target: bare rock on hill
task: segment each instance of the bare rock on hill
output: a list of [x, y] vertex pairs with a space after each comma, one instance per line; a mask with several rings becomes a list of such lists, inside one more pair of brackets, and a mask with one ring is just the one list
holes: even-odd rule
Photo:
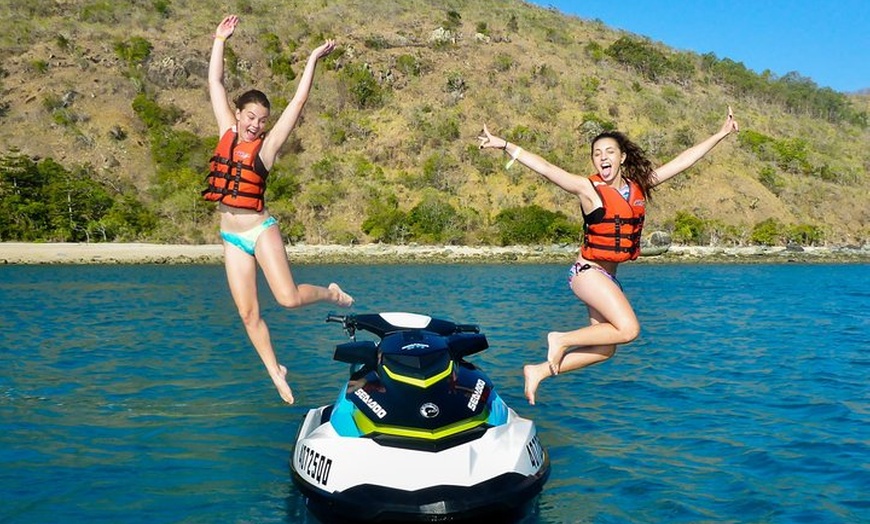
[[668, 232], [664, 231], [655, 231], [648, 237], [648, 241], [651, 246], [661, 247], [662, 246], [669, 246], [672, 244], [672, 240], [671, 236]]
[[157, 60], [153, 60], [148, 63], [146, 73], [149, 80], [163, 88], [169, 89], [182, 88], [192, 88], [202, 85], [202, 79], [207, 78], [208, 63], [198, 57], [170, 55]]
[[430, 34], [428, 41], [434, 44], [454, 44], [457, 42], [457, 38], [456, 34], [449, 30], [442, 27], [439, 27]]
[[641, 241], [641, 256], [653, 256], [662, 254], [668, 251], [672, 243], [672, 240], [670, 234], [664, 231], [655, 231]]

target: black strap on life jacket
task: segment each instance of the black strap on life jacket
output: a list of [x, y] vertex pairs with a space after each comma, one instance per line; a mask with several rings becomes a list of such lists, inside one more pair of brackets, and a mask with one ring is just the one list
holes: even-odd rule
[[[618, 216], [613, 218], [603, 219], [595, 225], [609, 223], [614, 223], [614, 232], [609, 234], [597, 232], [591, 233], [598, 237], [612, 238], [614, 242], [605, 244], [589, 242], [589, 226], [584, 224], [584, 243], [590, 248], [605, 250], [611, 250], [615, 252], [623, 252], [632, 253], [640, 247], [641, 231], [640, 227], [644, 221], [644, 217], [623, 218]], [[635, 231], [628, 235], [621, 234], [622, 224], [635, 226]], [[625, 239], [630, 242], [629, 247], [622, 247], [620, 244], [620, 239]]]
[[[244, 197], [261, 198], [261, 194], [240, 191], [240, 185], [241, 181], [263, 188], [265, 187], [265, 177], [261, 176], [261, 180], [257, 181], [251, 180], [242, 176], [243, 170], [246, 169], [252, 172], [256, 172], [254, 165], [246, 164], [241, 161], [232, 162], [234, 151], [237, 145], [237, 140], [234, 140], [229, 153], [229, 159], [216, 154], [211, 159], [212, 163], [228, 166], [226, 172], [216, 171], [211, 171], [207, 177], [209, 181], [208, 187], [202, 191], [203, 195], [210, 193], [219, 193], [222, 197], [231, 194], [233, 198]], [[228, 182], [223, 187], [218, 188], [210, 181], [214, 178], [222, 178]]]

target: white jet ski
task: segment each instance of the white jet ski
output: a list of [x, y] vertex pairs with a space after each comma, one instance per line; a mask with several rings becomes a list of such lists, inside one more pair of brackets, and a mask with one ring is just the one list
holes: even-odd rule
[[[476, 325], [463, 325], [414, 313], [328, 315], [327, 322], [341, 323], [352, 341], [336, 345], [334, 360], [351, 364], [350, 380], [341, 387], [336, 403], [309, 410], [300, 426], [290, 465], [294, 483], [306, 498], [307, 505], [317, 517], [342, 522], [445, 522], [484, 518], [488, 521], [525, 512], [531, 500], [540, 492], [550, 473], [550, 460], [531, 420], [519, 416], [499, 395], [488, 377], [465, 358], [488, 348], [488, 341]], [[368, 331], [379, 340], [356, 340], [357, 331]]]

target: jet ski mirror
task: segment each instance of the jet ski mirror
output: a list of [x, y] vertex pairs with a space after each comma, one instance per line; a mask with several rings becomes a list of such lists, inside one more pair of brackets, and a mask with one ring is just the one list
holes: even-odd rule
[[488, 342], [485, 335], [480, 333], [458, 333], [448, 337], [448, 345], [452, 358], [459, 359], [479, 352], [488, 348]]
[[373, 366], [377, 366], [378, 353], [378, 349], [373, 341], [368, 340], [364, 341], [354, 341], [336, 345], [333, 359], [340, 362]]

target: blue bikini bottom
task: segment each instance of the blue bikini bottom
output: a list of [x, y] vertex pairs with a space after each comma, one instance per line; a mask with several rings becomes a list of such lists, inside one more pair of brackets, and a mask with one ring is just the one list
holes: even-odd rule
[[233, 233], [220, 230], [220, 236], [224, 241], [237, 247], [249, 255], [254, 256], [256, 243], [260, 235], [267, 229], [273, 225], [277, 225], [277, 220], [272, 215], [259, 225], [251, 229], [241, 233]]

